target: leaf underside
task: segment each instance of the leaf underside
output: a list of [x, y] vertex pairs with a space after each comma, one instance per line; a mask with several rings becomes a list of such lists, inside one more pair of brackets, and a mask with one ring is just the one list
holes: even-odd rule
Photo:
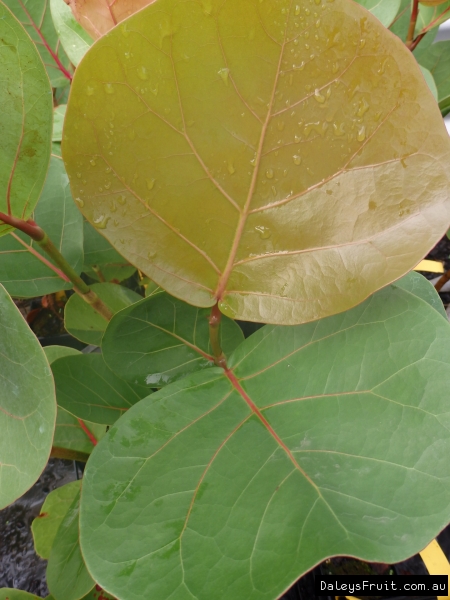
[[229, 359], [229, 372], [216, 368], [190, 376], [138, 403], [123, 416], [96, 448], [86, 468], [80, 517], [81, 545], [90, 572], [100, 584], [122, 600], [145, 598], [188, 600], [272, 600], [279, 597], [302, 574], [329, 555], [352, 555], [368, 561], [394, 563], [421, 550], [450, 520], [450, 452], [448, 384], [450, 373], [450, 325], [425, 301], [412, 293], [390, 286], [346, 313], [293, 328], [266, 326], [246, 340]]
[[305, 322], [348, 309], [415, 266], [443, 233], [450, 216], [448, 185], [449, 140], [440, 113], [410, 52], [365, 9], [346, 0], [291, 3], [287, 0], [261, 3], [257, 0], [204, 0], [200, 2], [158, 0], [98, 41], [78, 67], [67, 112], [63, 152], [74, 195], [87, 219], [128, 259], [171, 294], [199, 307], [211, 306], [217, 301], [225, 315], [245, 320], [284, 324]]

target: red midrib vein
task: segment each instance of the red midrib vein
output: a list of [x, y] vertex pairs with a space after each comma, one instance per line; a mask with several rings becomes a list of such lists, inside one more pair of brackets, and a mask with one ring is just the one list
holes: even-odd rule
[[279, 436], [249, 396], [242, 387], [239, 381], [232, 370], [226, 370], [225, 373], [230, 382], [246, 403], [254, 414], [258, 417], [269, 433], [284, 451], [295, 467], [308, 481], [316, 490], [321, 497], [321, 494], [317, 486], [300, 466], [293, 455], [291, 451]]

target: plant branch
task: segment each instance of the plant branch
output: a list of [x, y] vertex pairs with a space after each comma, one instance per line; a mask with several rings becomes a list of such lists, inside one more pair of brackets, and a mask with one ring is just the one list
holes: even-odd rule
[[218, 307], [218, 302], [212, 308], [209, 319], [210, 344], [214, 357], [215, 364], [225, 369], [227, 368], [226, 358], [222, 350], [220, 340], [220, 327], [222, 315]]
[[408, 32], [405, 44], [410, 50], [414, 39], [414, 35], [418, 16], [419, 8], [419, 0], [413, 0], [413, 4], [411, 14]]
[[438, 293], [446, 283], [450, 280], [450, 270], [449, 270], [445, 273], [444, 273], [436, 283], [434, 287]]
[[72, 282], [75, 292], [81, 296], [85, 302], [86, 302], [108, 322], [112, 319], [113, 314], [110, 310], [97, 295], [89, 287], [74, 270], [53, 243], [43, 229], [38, 226], [34, 221], [30, 219], [26, 221], [4, 213], [0, 213], [0, 220], [9, 225], [23, 232], [36, 242], [40, 246], [66, 276], [62, 279]]
[[86, 434], [93, 445], [93, 446], [97, 446], [98, 441], [94, 435], [89, 429], [82, 419], [78, 419], [78, 422], [80, 426]]

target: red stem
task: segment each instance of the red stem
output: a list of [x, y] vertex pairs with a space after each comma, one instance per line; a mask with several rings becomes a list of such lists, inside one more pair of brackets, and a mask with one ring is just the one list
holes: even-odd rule
[[42, 42], [49, 53], [52, 57], [59, 69], [68, 80], [72, 82], [72, 76], [68, 70], [64, 66], [61, 62], [59, 58], [52, 49], [49, 45], [47, 41], [40, 30], [34, 22], [22, 1], [23, 0], [18, 0], [23, 10], [27, 16], [29, 21], [31, 25], [39, 36]]
[[0, 212], [0, 220], [9, 225], [21, 231], [30, 237], [38, 243], [44, 239], [45, 235], [44, 231], [31, 219], [27, 221], [15, 217], [11, 215]]
[[88, 428], [82, 419], [78, 419], [80, 426], [86, 434], [90, 440], [93, 445], [95, 446], [97, 445], [98, 441], [93, 434]]
[[411, 13], [410, 22], [406, 40], [406, 45], [409, 49], [413, 42], [414, 38], [415, 29], [417, 21], [419, 10], [419, 0], [413, 0], [413, 5]]

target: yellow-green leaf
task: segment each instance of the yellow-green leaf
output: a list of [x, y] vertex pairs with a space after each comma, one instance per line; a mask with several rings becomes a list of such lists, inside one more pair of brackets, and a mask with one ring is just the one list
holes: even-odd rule
[[172, 295], [203, 308], [218, 303], [224, 314], [244, 320], [286, 324], [306, 322], [348, 309], [413, 268], [443, 234], [450, 219], [449, 178], [450, 143], [437, 106], [411, 53], [366, 10], [347, 0], [290, 3], [286, 0], [262, 3], [257, 0], [210, 0], [195, 4], [176, 0], [158, 0], [98, 41], [86, 55], [76, 72], [66, 117], [63, 151], [74, 195], [87, 219], [131, 262]]

